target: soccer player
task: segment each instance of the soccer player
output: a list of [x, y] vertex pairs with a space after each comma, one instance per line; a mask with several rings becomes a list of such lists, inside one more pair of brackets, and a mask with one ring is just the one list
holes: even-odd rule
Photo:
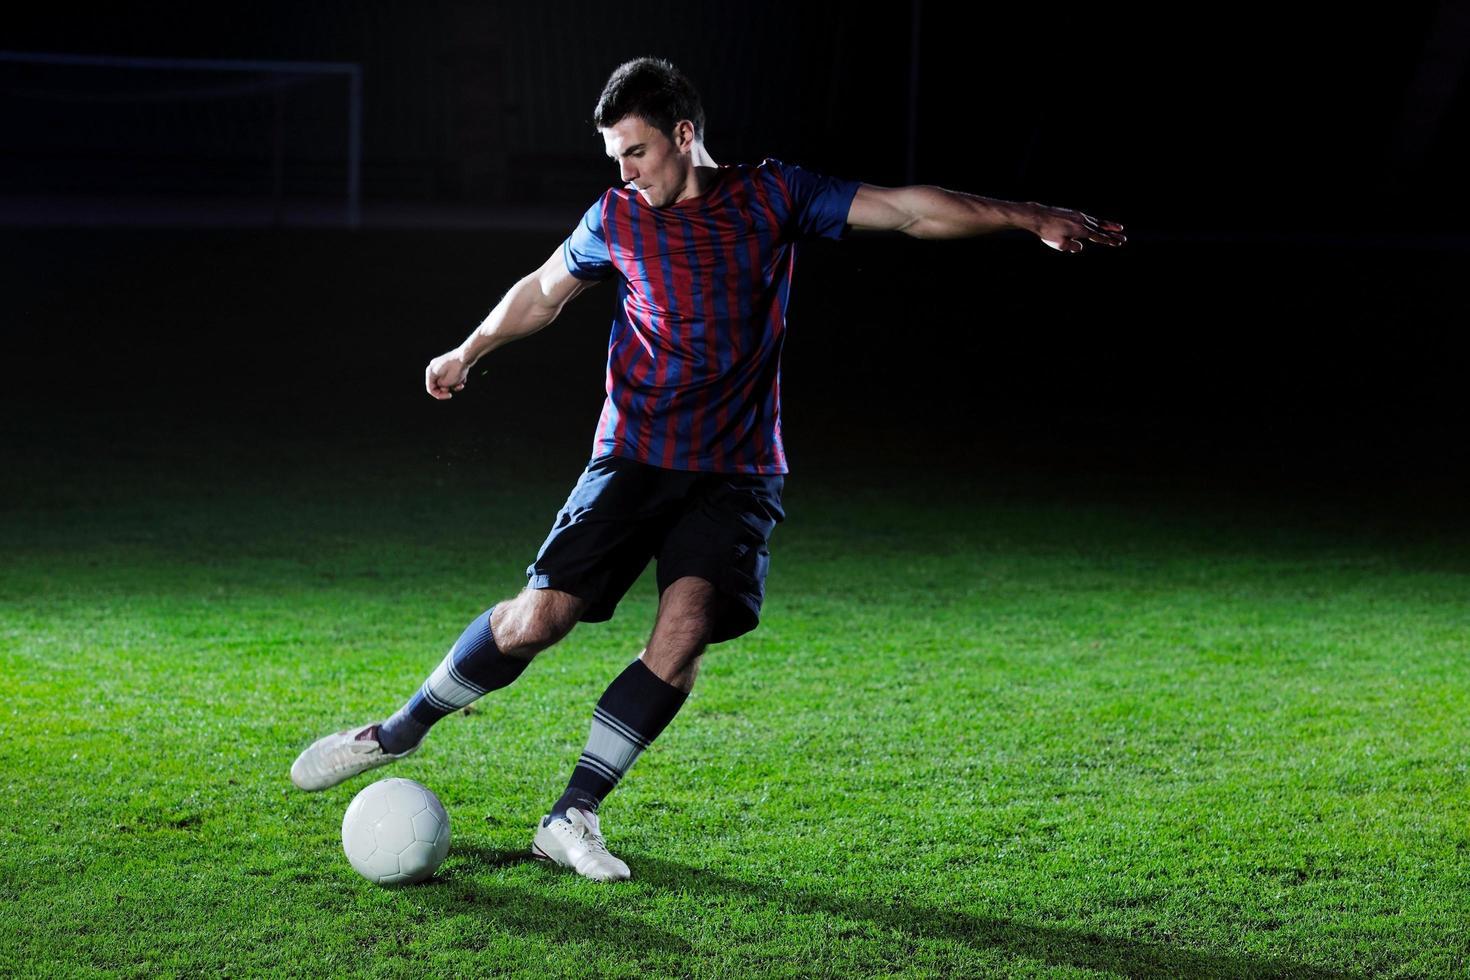
[[470, 367], [498, 347], [548, 326], [571, 299], [607, 279], [618, 283], [606, 373], [606, 399], [595, 430], [591, 456], [527, 573], [530, 582], [517, 597], [496, 603], [472, 621], [415, 694], [392, 717], [325, 736], [303, 751], [290, 773], [299, 788], [317, 791], [416, 751], [429, 728], [442, 717], [517, 679], [536, 655], [564, 637], [578, 621], [604, 622], [650, 561], [657, 558], [658, 610], [646, 647], [611, 683], [593, 710], [589, 737], [561, 798], [555, 801], [534, 834], [532, 854], [601, 881], [630, 878], [629, 867], [607, 850], [597, 807], [679, 711], [694, 683], [705, 649], [754, 629], [763, 602], [771, 531], [785, 516], [780, 502], [787, 465], [781, 438], [779, 371], [795, 242], [811, 237], [843, 238], [848, 228], [898, 231], [917, 238], [960, 238], [1015, 228], [1030, 230], [1054, 250], [1076, 252], [1087, 242], [1113, 246], [1124, 243], [1123, 226], [1061, 208], [990, 199], [925, 185], [886, 188], [817, 174], [770, 157], [757, 164], [717, 164], [704, 145], [705, 115], [693, 85], [663, 59], [638, 58], [615, 69], [595, 108], [594, 123], [625, 184], [606, 191], [541, 268], [518, 281], [462, 344], [430, 361], [424, 378], [428, 395], [443, 400], [464, 389]]

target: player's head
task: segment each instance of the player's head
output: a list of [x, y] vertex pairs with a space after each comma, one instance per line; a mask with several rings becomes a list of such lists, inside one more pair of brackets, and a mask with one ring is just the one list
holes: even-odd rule
[[619, 163], [622, 179], [640, 189], [648, 202], [657, 208], [675, 200], [693, 171], [696, 148], [703, 143], [705, 119], [699, 95], [687, 78], [667, 60], [643, 56], [620, 65], [609, 78], [594, 110], [593, 122], [605, 141], [607, 154]]
[[676, 142], [676, 126], [686, 119], [692, 126], [694, 139], [701, 143], [704, 139], [705, 117], [698, 92], [685, 76], [668, 60], [651, 57], [642, 57], [628, 61], [617, 67], [609, 77], [594, 111], [593, 122], [599, 131], [610, 128], [629, 115], [638, 116], [673, 142]]

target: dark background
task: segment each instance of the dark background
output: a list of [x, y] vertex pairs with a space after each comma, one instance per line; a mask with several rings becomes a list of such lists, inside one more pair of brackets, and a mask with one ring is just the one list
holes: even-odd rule
[[899, 3], [878, 17], [839, 3], [527, 5], [438, 1], [414, 3], [261, 3], [228, 13], [209, 5], [152, 4], [137, 10], [50, 7], [9, 22], [1, 47], [13, 51], [359, 63], [363, 79], [362, 226], [344, 228], [345, 84], [261, 73], [153, 72], [0, 64], [0, 279], [7, 453], [42, 469], [49, 454], [81, 451], [101, 462], [137, 432], [194, 449], [286, 439], [421, 446], [426, 459], [494, 461], [526, 452], [555, 459], [571, 483], [586, 455], [600, 403], [612, 288], [585, 293], [548, 330], [482, 361], [463, 395], [439, 404], [422, 392], [423, 365], [461, 341], [516, 279], [540, 265], [616, 174], [589, 119], [603, 82], [620, 61], [650, 53], [674, 60], [703, 94], [710, 154], [721, 163], [775, 158], [877, 185], [928, 183], [1004, 199], [1045, 201], [1125, 224], [1128, 244], [1059, 254], [1022, 231], [943, 243], [876, 234], [799, 246], [783, 374], [783, 419], [792, 474], [843, 468], [1045, 473], [1076, 486], [1119, 473], [1163, 487], [1182, 480], [1312, 495], [1376, 494], [1399, 507], [1457, 499], [1470, 461], [1464, 447], [1466, 144], [1470, 14], [1465, 3], [1405, 3], [1369, 17], [1288, 12], [1284, 7], [1118, 12], [1104, 6]]

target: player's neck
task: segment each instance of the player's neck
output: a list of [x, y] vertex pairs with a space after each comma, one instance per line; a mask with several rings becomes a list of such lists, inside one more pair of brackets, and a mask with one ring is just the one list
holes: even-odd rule
[[709, 153], [702, 142], [695, 142], [691, 151], [691, 162], [695, 168], [704, 167], [717, 168], [718, 166]]
[[707, 164], [696, 164], [691, 170], [685, 182], [688, 193], [681, 196], [678, 200], [685, 200], [702, 197], [711, 191], [719, 179], [719, 167], [711, 163]]

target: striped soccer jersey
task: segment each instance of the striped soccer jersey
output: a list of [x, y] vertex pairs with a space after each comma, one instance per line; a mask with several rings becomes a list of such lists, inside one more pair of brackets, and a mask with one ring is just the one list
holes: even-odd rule
[[562, 245], [567, 267], [580, 280], [602, 280], [618, 275], [617, 305], [609, 339], [605, 403], [594, 435], [592, 456], [620, 455], [672, 470], [780, 474], [788, 472], [780, 428], [780, 360], [796, 242], [804, 238], [843, 238], [850, 205], [860, 183], [820, 175], [769, 157], [757, 165], [723, 165], [707, 193], [657, 209], [644, 203], [635, 189], [611, 188], [590, 208]]

